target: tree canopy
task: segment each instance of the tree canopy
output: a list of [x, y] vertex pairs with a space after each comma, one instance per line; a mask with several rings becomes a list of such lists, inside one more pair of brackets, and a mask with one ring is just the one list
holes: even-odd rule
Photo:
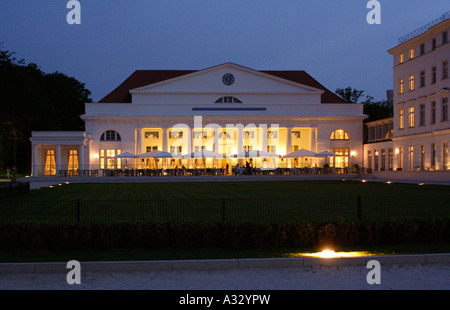
[[4, 169], [8, 165], [11, 169], [13, 165], [13, 145], [17, 142], [17, 168], [22, 170], [29, 169], [31, 157], [30, 144], [31, 131], [75, 131], [84, 130], [84, 123], [80, 117], [84, 112], [84, 104], [92, 101], [90, 97], [91, 93], [81, 82], [60, 72], [46, 73], [39, 68], [37, 64], [31, 63], [26, 64], [24, 60], [19, 60], [14, 57], [15, 53], [4, 49], [0, 43], [0, 169]]
[[[345, 100], [350, 103], [359, 103], [364, 105], [363, 109], [363, 113], [369, 116], [364, 122], [368, 122], [385, 118], [392, 117], [393, 115], [393, 102], [389, 100], [374, 101], [374, 97], [367, 95], [364, 97], [364, 91], [355, 89], [350, 87], [343, 89], [336, 89], [335, 93], [339, 96]], [[365, 100], [360, 102], [361, 98], [365, 98]]]

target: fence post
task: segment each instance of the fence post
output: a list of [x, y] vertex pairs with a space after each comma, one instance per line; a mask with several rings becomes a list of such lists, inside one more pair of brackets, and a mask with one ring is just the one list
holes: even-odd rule
[[226, 218], [226, 199], [224, 198], [222, 198], [222, 222], [225, 222]]
[[77, 221], [79, 224], [80, 220], [80, 215], [81, 217], [80, 210], [80, 199], [77, 199], [75, 200], [76, 204], [76, 215]]
[[362, 221], [362, 198], [359, 194], [358, 196], [357, 205], [357, 214], [358, 220]]

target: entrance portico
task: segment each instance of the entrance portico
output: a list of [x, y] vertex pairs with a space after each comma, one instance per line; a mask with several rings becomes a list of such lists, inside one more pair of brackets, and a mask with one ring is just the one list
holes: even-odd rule
[[32, 147], [32, 176], [61, 176], [61, 171], [66, 171], [71, 175], [78, 175], [84, 170], [89, 170], [89, 161], [87, 161], [90, 145], [90, 135], [84, 132], [33, 132], [31, 137]]

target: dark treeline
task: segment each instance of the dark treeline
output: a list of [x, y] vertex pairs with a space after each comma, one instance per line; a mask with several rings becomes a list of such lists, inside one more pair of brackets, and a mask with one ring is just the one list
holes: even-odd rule
[[41, 71], [37, 65], [33, 63], [26, 64], [24, 60], [19, 60], [14, 57], [15, 53], [4, 49], [0, 43], [0, 171], [4, 171], [8, 166], [11, 170], [16, 164], [17, 172], [29, 172], [31, 164], [31, 145], [30, 141], [31, 131], [75, 131], [84, 130], [84, 123], [80, 117], [84, 112], [84, 103], [92, 101], [90, 97], [91, 93], [81, 82], [60, 72], [48, 73]]

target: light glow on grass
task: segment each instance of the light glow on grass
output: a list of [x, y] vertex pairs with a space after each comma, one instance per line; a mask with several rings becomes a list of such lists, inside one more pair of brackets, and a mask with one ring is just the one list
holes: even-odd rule
[[353, 257], [364, 256], [371, 255], [370, 253], [357, 251], [353, 252], [336, 252], [333, 250], [326, 249], [321, 252], [313, 253], [304, 253], [303, 256], [314, 257], [324, 258], [327, 259], [332, 258]]

